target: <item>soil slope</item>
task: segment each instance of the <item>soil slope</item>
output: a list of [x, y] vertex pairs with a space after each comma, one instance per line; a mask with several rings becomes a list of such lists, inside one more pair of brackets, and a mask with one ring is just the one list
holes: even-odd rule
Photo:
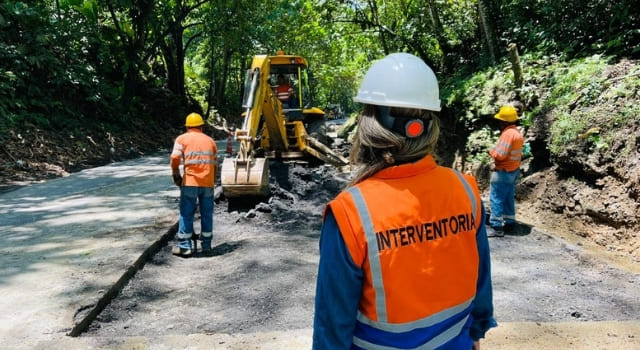
[[[618, 90], [623, 81], [637, 78], [639, 61], [622, 60], [616, 64], [611, 65], [593, 80], [603, 81], [602, 90], [597, 91], [597, 103], [580, 103], [587, 92], [582, 92], [569, 106], [570, 115], [592, 115], [579, 136], [549, 160], [550, 125], [558, 120], [557, 109], [553, 109], [543, 118], [536, 119], [526, 136], [531, 145], [533, 156], [524, 163], [524, 176], [520, 184], [517, 197], [521, 204], [520, 209], [538, 224], [564, 235], [582, 238], [620, 256], [629, 256], [632, 262], [640, 262], [640, 185], [640, 114], [627, 112], [640, 104], [640, 84], [631, 84], [632, 90]], [[621, 119], [611, 124], [611, 118], [602, 117], [615, 114]]]

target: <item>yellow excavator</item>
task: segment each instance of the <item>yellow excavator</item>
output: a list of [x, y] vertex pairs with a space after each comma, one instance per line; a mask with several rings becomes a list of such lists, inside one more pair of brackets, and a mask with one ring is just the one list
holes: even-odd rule
[[348, 160], [332, 150], [322, 142], [326, 137], [324, 131], [324, 113], [320, 108], [308, 106], [308, 61], [300, 56], [284, 54], [280, 51], [277, 55], [259, 55], [254, 57], [251, 66], [246, 75], [243, 99], [243, 126], [234, 131], [234, 138], [239, 144], [237, 156], [224, 159], [221, 171], [221, 184], [224, 195], [228, 198], [248, 197], [252, 196], [263, 197], [270, 195], [268, 158], [283, 160], [318, 160], [338, 166], [348, 165]]

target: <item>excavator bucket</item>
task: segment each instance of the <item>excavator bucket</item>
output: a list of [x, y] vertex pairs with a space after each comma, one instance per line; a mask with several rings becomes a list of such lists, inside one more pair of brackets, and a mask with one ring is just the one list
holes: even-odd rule
[[222, 165], [221, 173], [221, 184], [224, 195], [228, 198], [242, 197], [247, 196], [267, 196], [270, 194], [269, 183], [269, 171], [268, 160], [265, 158], [253, 158], [248, 161], [242, 161], [232, 158], [225, 158]]

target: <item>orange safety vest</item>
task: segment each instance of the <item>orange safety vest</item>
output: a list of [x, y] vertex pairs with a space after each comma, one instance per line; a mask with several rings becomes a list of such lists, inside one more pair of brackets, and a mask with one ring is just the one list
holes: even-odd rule
[[277, 98], [284, 102], [288, 101], [290, 97], [293, 92], [293, 90], [290, 85], [286, 84], [278, 85], [276, 88], [276, 92]]
[[492, 158], [494, 158], [495, 168], [497, 170], [514, 171], [520, 167], [523, 151], [523, 146], [524, 140], [522, 135], [518, 130], [515, 125], [510, 125], [503, 130], [496, 146], [489, 151]]
[[364, 278], [353, 343], [361, 348], [373, 349], [377, 348], [392, 349], [394, 341], [413, 345], [406, 348], [436, 348], [459, 336], [471, 323], [470, 311], [476, 291], [479, 262], [476, 239], [476, 231], [481, 222], [481, 202], [475, 179], [469, 175], [463, 175], [449, 168], [438, 166], [430, 155], [417, 162], [388, 168], [341, 193], [328, 204], [334, 215], [347, 248], [354, 263], [363, 269]]
[[174, 170], [179, 168], [182, 160], [184, 171], [182, 186], [214, 187], [215, 172], [217, 163], [217, 147], [214, 140], [196, 128], [189, 128], [186, 133], [181, 134], [176, 138], [170, 159], [171, 167]]

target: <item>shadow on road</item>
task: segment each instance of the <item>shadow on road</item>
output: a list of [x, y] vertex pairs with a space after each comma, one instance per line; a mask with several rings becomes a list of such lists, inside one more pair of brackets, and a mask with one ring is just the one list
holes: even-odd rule
[[533, 228], [533, 226], [524, 223], [518, 222], [516, 225], [515, 229], [511, 232], [505, 232], [505, 235], [512, 236], [525, 236], [530, 234]]
[[197, 256], [199, 257], [209, 257], [225, 255], [234, 251], [241, 247], [243, 244], [242, 240], [237, 242], [227, 243], [223, 243], [213, 247], [210, 253], [201, 253]]

